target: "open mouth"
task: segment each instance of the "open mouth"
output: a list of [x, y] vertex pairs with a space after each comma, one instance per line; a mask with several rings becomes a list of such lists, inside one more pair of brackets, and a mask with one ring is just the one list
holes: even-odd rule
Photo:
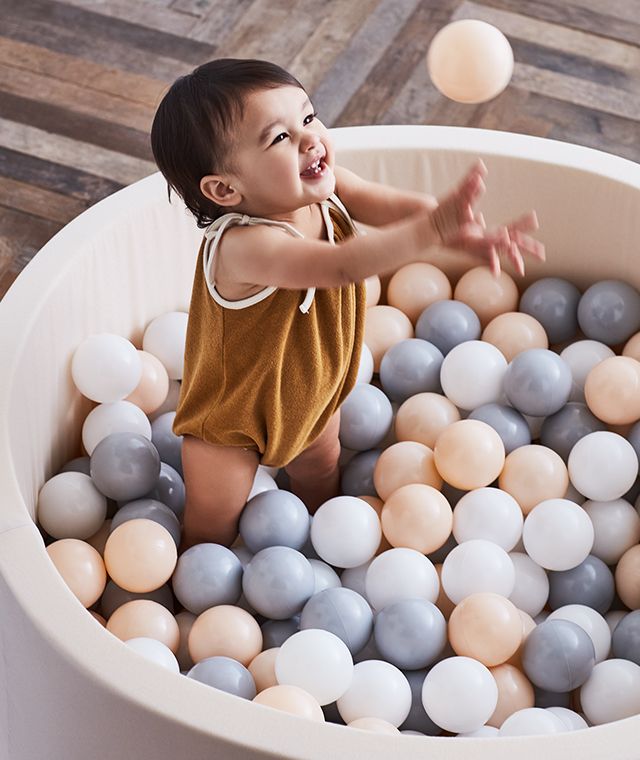
[[311, 179], [320, 177], [324, 175], [326, 167], [326, 163], [324, 161], [324, 157], [317, 159], [304, 170], [300, 175], [302, 177]]

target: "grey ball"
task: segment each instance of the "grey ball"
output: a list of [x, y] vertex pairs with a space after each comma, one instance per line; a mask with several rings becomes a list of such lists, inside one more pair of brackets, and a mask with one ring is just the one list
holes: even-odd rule
[[451, 300], [442, 300], [432, 304], [425, 309], [417, 320], [415, 332], [416, 337], [429, 342], [438, 348], [444, 356], [457, 345], [466, 341], [479, 339], [481, 334], [481, 326], [479, 318], [469, 306], [459, 301]]
[[614, 598], [615, 590], [615, 584], [612, 572], [602, 560], [593, 555], [588, 555], [584, 561], [575, 567], [565, 571], [548, 571], [549, 595], [548, 604], [552, 610], [571, 604], [581, 604], [592, 608], [604, 615], [610, 608]]
[[377, 648], [384, 659], [399, 668], [409, 670], [422, 669], [433, 663], [444, 648], [446, 642], [447, 624], [441, 611], [432, 603], [425, 599], [404, 599], [391, 604], [379, 611], [375, 618], [374, 633]]
[[291, 636], [300, 630], [300, 615], [296, 615], [291, 618], [284, 620], [269, 620], [263, 623], [261, 627], [263, 638], [263, 650], [271, 648], [279, 647]]
[[176, 413], [174, 410], [163, 414], [154, 419], [151, 424], [152, 436], [152, 441], [158, 450], [161, 461], [165, 462], [172, 467], [183, 477], [182, 461], [181, 454], [183, 436], [174, 435], [172, 428]]
[[625, 615], [620, 621], [614, 630], [612, 637], [612, 657], [626, 659], [640, 665], [640, 610], [634, 610]]
[[123, 589], [112, 580], [108, 580], [100, 601], [100, 606], [101, 614], [108, 620], [116, 609], [130, 601], [141, 599], [154, 601], [167, 608], [173, 615], [174, 611], [174, 598], [170, 587], [166, 584], [150, 592], [133, 592]]
[[624, 342], [640, 329], [640, 294], [632, 285], [620, 280], [602, 280], [590, 286], [581, 297], [578, 307], [578, 319], [580, 327], [587, 338], [599, 341], [611, 346]]
[[400, 730], [408, 730], [419, 731], [429, 736], [439, 736], [443, 730], [430, 719], [425, 710], [422, 701], [422, 689], [428, 670], [423, 668], [422, 670], [407, 670], [403, 672], [410, 685], [412, 698], [410, 711], [404, 723], [400, 725]]
[[346, 448], [359, 451], [375, 448], [386, 436], [392, 424], [393, 414], [391, 403], [383, 391], [372, 385], [362, 383], [356, 385], [347, 397], [341, 407], [340, 422], [340, 443]]
[[540, 433], [540, 443], [557, 452], [566, 463], [571, 450], [577, 441], [586, 435], [597, 431], [608, 430], [607, 426], [594, 415], [585, 404], [577, 402], [569, 402], [558, 411], [545, 419], [542, 425]]
[[112, 519], [110, 527], [110, 533], [114, 531], [117, 527], [127, 521], [134, 519], [149, 519], [163, 526], [171, 535], [177, 547], [179, 546], [181, 537], [181, 527], [177, 517], [171, 509], [160, 502], [153, 499], [145, 498], [141, 498], [127, 503], [118, 510]]
[[361, 595], [351, 589], [342, 587], [326, 589], [312, 596], [306, 603], [302, 611], [300, 621], [300, 629], [306, 629], [317, 628], [329, 631], [339, 637], [349, 649], [353, 656], [364, 648], [370, 638], [373, 628], [373, 615], [370, 605]]
[[159, 478], [155, 488], [145, 495], [146, 497], [160, 501], [172, 510], [178, 519], [181, 520], [184, 512], [185, 500], [186, 496], [184, 482], [179, 472], [170, 465], [161, 461]]
[[362, 496], [366, 495], [378, 497], [373, 480], [373, 475], [376, 464], [382, 452], [382, 449], [371, 449], [371, 450], [359, 452], [351, 458], [344, 468], [341, 475], [341, 489], [343, 494], [354, 496]]
[[59, 471], [59, 473], [68, 472], [80, 472], [89, 476], [90, 474], [90, 456], [82, 456], [72, 459], [64, 464]]
[[591, 639], [584, 629], [571, 621], [559, 620], [546, 620], [535, 627], [525, 640], [522, 652], [522, 665], [526, 675], [534, 685], [552, 692], [568, 692], [582, 685], [590, 675], [595, 664], [595, 650]]
[[631, 428], [627, 434], [627, 438], [633, 447], [640, 462], [640, 422], [636, 422]]
[[494, 429], [501, 438], [505, 448], [505, 454], [511, 453], [514, 449], [531, 443], [531, 433], [528, 423], [521, 413], [509, 405], [494, 403], [489, 403], [478, 407], [469, 414], [469, 418], [484, 422]]
[[523, 414], [538, 417], [545, 417], [559, 411], [568, 401], [572, 385], [572, 375], [569, 366], [558, 354], [546, 349], [529, 349], [520, 353], [510, 362], [504, 377], [504, 392], [510, 404]]
[[256, 687], [253, 677], [248, 669], [238, 661], [225, 656], [213, 656], [202, 660], [193, 666], [187, 673], [187, 677], [223, 691], [245, 699], [252, 700], [256, 695]]
[[440, 392], [440, 369], [444, 358], [442, 352], [430, 342], [416, 338], [412, 338], [401, 341], [388, 349], [381, 360], [380, 369], [380, 381], [387, 396], [393, 401], [402, 402], [411, 396], [423, 392]]
[[534, 686], [534, 691], [535, 699], [534, 703], [535, 707], [543, 708], [557, 706], [572, 709], [572, 697], [571, 692], [554, 692]]
[[260, 614], [267, 618], [275, 620], [284, 620], [300, 612], [305, 603], [313, 595], [315, 584], [315, 576], [311, 563], [299, 552], [289, 547], [276, 546], [263, 549], [255, 554], [245, 568], [242, 584], [244, 595], [251, 606]]
[[131, 501], [142, 497], [156, 486], [160, 471], [160, 457], [156, 448], [151, 441], [139, 434], [122, 432], [110, 434], [98, 443], [92, 453], [90, 461], [90, 475], [96, 487], [106, 496], [118, 501]]
[[524, 291], [520, 300], [519, 310], [537, 319], [546, 331], [550, 344], [556, 344], [570, 340], [575, 337], [578, 331], [577, 312], [581, 294], [577, 287], [572, 283], [562, 278], [548, 277], [535, 281]]
[[270, 546], [286, 546], [299, 550], [309, 538], [310, 516], [303, 501], [291, 492], [279, 489], [274, 489], [261, 492], [248, 501], [241, 514], [239, 525], [239, 533], [246, 547], [254, 554], [261, 550]]
[[241, 595], [243, 570], [241, 560], [229, 549], [216, 543], [201, 543], [188, 548], [178, 559], [172, 578], [172, 585], [176, 597], [187, 610], [197, 615], [214, 606], [224, 604], [234, 605]]

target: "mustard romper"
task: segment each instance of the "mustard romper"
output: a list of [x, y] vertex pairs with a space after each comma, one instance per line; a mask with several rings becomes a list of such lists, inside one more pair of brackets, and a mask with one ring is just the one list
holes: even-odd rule
[[[355, 384], [363, 339], [366, 299], [364, 283], [319, 290], [310, 287], [303, 296], [302, 291], [268, 287], [244, 300], [228, 301], [217, 292], [211, 275], [215, 251], [225, 229], [233, 225], [267, 224], [279, 227], [295, 237], [304, 236], [289, 223], [232, 213], [217, 219], [206, 229], [197, 260], [187, 330], [183, 379], [173, 430], [178, 435], [192, 435], [213, 444], [241, 447], [259, 452], [263, 465], [285, 466], [304, 450], [322, 431]], [[348, 213], [338, 198], [334, 195], [320, 204], [329, 242], [334, 244], [357, 233]]]

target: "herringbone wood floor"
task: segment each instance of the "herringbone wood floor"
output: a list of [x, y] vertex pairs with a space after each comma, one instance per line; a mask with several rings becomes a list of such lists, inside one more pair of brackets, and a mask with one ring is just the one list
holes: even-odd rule
[[[166, 86], [181, 74], [214, 57], [254, 57], [272, 60], [292, 71], [309, 90], [322, 120], [329, 126], [369, 124], [447, 124], [507, 130], [580, 143], [640, 161], [640, 0], [348, 0], [0, 0], [0, 297], [22, 269], [55, 232], [90, 205], [123, 186], [155, 171], [147, 135], [155, 108]], [[512, 82], [505, 92], [489, 103], [476, 106], [455, 104], [437, 93], [429, 81], [424, 60], [432, 36], [447, 22], [461, 18], [478, 18], [497, 25], [510, 39], [517, 60]]]

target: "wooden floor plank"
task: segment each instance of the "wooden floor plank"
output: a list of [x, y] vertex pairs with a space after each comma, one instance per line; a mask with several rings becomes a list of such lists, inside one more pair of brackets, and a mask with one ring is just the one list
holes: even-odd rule
[[71, 83], [89, 90], [114, 96], [155, 109], [166, 86], [166, 82], [161, 80], [128, 72], [116, 67], [107, 67], [86, 59], [5, 37], [0, 37], [0, 62], [4, 64]]
[[92, 117], [75, 111], [71, 111], [61, 106], [17, 96], [0, 90], [0, 112], [4, 118], [76, 140], [82, 141], [130, 156], [152, 161], [148, 130], [135, 130], [101, 118]]
[[0, 186], [0, 206], [10, 208], [60, 224], [66, 224], [87, 208], [87, 203], [61, 193], [54, 192], [32, 185], [14, 180], [5, 177]]
[[84, 200], [90, 205], [115, 192], [124, 186], [120, 183], [79, 170], [55, 161], [48, 161], [29, 154], [0, 147], [0, 182], [4, 182], [4, 178], [14, 179], [75, 198]]
[[[149, 143], [149, 128], [157, 105], [169, 85], [179, 76], [216, 57], [263, 57], [281, 64], [302, 80], [327, 126], [354, 124], [437, 124], [511, 131], [578, 143], [640, 162], [640, 0], [371, 0], [137, 0], [0, 0], [0, 297], [24, 265], [58, 228], [91, 204], [155, 170]], [[487, 103], [472, 105], [456, 103], [439, 94], [430, 80], [425, 61], [430, 40], [443, 25], [461, 18], [478, 18], [499, 27], [511, 42], [516, 62], [513, 79], [503, 93]]]
[[191, 14], [167, 6], [163, 6], [156, 2], [145, 2], [138, 0], [132, 3], [128, 0], [64, 0], [65, 5], [69, 5], [104, 16], [121, 20], [176, 35], [187, 36], [199, 19]]
[[[530, 17], [522, 14], [491, 7], [481, 2], [464, 1], [452, 16], [455, 20], [473, 18], [492, 24], [501, 30], [511, 42], [513, 38], [538, 44], [549, 49], [569, 55], [579, 56], [583, 61], [589, 59], [594, 65], [601, 63], [629, 70], [638, 76], [640, 69], [640, 49], [635, 45], [610, 39], [605, 45], [600, 34], [589, 33]], [[640, 21], [640, 3], [635, 0], [622, 0], [629, 5], [636, 4], [634, 12], [636, 21]], [[596, 0], [597, 4], [602, 8], [602, 0]]]
[[130, 184], [156, 171], [155, 164], [82, 142], [57, 135], [51, 134], [43, 130], [9, 121], [0, 117], [0, 146], [16, 151], [32, 155], [47, 161], [58, 162], [89, 173], [124, 184]]
[[153, 116], [153, 109], [117, 96], [109, 95], [82, 87], [50, 77], [37, 74], [0, 63], [0, 90], [25, 98], [35, 99], [49, 105], [54, 105], [89, 116], [106, 119], [118, 124], [142, 131], [149, 131]]
[[337, 126], [337, 119], [350, 100], [362, 85], [378, 61], [382, 52], [387, 49], [395, 36], [418, 6], [420, 0], [405, 0], [400, 4], [381, 3], [376, 7], [353, 37], [314, 91], [314, 104], [323, 115], [324, 124]]

